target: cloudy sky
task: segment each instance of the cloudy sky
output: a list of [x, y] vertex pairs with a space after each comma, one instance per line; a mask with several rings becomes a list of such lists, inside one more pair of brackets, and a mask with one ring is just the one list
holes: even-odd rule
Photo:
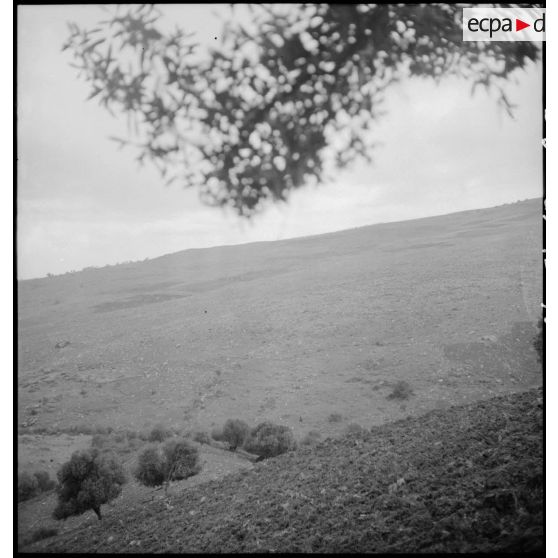
[[[531, 65], [526, 72], [518, 73], [508, 92], [518, 107], [515, 120], [509, 119], [482, 90], [470, 97], [470, 84], [452, 79], [438, 86], [419, 80], [405, 83], [392, 90], [385, 108], [389, 111], [374, 132], [383, 145], [376, 150], [372, 167], [362, 164], [336, 176], [335, 182], [297, 191], [286, 205], [272, 207], [250, 223], [218, 210], [201, 205], [196, 191], [165, 186], [153, 167], [138, 167], [132, 151], [118, 151], [108, 136], [125, 134], [125, 123], [113, 118], [94, 102], [84, 102], [90, 90], [69, 65], [70, 55], [60, 51], [67, 34], [67, 20], [88, 26], [107, 15], [97, 6], [18, 6], [18, 230], [18, 275], [22, 279], [160, 255], [184, 249], [286, 238], [502, 204], [542, 195], [541, 140], [541, 65]], [[161, 6], [167, 20], [197, 33], [202, 43], [212, 42], [222, 25], [212, 12], [228, 13], [227, 8], [216, 5]]]

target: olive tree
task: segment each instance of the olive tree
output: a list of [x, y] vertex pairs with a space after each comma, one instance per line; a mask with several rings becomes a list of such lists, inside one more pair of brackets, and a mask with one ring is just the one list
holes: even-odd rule
[[148, 160], [155, 164], [166, 181], [198, 188], [203, 201], [210, 205], [231, 207], [241, 216], [251, 216], [267, 201], [285, 201], [291, 191], [309, 182], [322, 181], [326, 175], [361, 158], [370, 159], [373, 146], [369, 130], [382, 114], [382, 101], [392, 84], [410, 76], [439, 82], [450, 76], [459, 76], [472, 91], [480, 85], [496, 93], [499, 104], [511, 115], [512, 107], [504, 85], [513, 72], [540, 58], [540, 47], [531, 42], [463, 42], [462, 37], [462, 8], [468, 4], [422, 4], [338, 4], [250, 5], [250, 18], [228, 18], [216, 46], [203, 56], [193, 35], [179, 29], [164, 31], [161, 10], [151, 5], [130, 5], [117, 7], [97, 26], [86, 30], [70, 22], [70, 34], [63, 48], [72, 51], [73, 64], [92, 89], [89, 98], [96, 98], [109, 112], [127, 116], [130, 134], [124, 138], [112, 138], [122, 146], [133, 146], [140, 162]]
[[101, 517], [101, 506], [119, 496], [122, 490], [122, 485], [127, 481], [122, 467], [113, 457], [102, 455], [96, 448], [82, 451], [74, 452], [69, 461], [63, 464], [57, 474], [59, 485], [57, 490], [58, 502], [53, 514], [55, 519], [64, 519], [73, 515], [79, 515], [90, 509], [94, 511], [100, 521]]

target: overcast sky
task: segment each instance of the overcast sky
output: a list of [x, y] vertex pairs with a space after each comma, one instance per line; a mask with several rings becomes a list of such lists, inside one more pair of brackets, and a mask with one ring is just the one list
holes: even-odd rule
[[[149, 166], [138, 167], [132, 151], [118, 151], [108, 136], [125, 134], [125, 123], [113, 118], [93, 101], [85, 103], [89, 88], [69, 65], [70, 55], [61, 52], [68, 20], [88, 26], [107, 15], [97, 6], [18, 6], [18, 275], [23, 279], [159, 255], [184, 249], [310, 235], [381, 222], [394, 221], [497, 205], [542, 195], [541, 144], [541, 65], [531, 65], [526, 72], [519, 73], [509, 89], [511, 100], [518, 104], [515, 121], [508, 118], [481, 89], [471, 98], [470, 84], [452, 79], [438, 86], [428, 82], [416, 81], [404, 83], [392, 90], [386, 106], [388, 113], [374, 131], [383, 145], [376, 150], [372, 167], [362, 164], [336, 177], [334, 183], [300, 190], [291, 197], [288, 205], [272, 207], [250, 223], [218, 210], [201, 205], [196, 191], [164, 186], [157, 172]], [[212, 42], [222, 26], [212, 11], [229, 12], [218, 5], [161, 6], [168, 20], [198, 34], [202, 43]]]

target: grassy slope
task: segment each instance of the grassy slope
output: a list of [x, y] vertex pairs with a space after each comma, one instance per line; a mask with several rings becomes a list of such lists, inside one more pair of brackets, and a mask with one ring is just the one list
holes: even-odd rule
[[25, 549], [31, 551], [64, 552], [249, 552], [254, 551], [473, 552], [542, 550], [543, 511], [542, 426], [542, 402], [540, 389], [410, 418], [378, 427], [363, 437], [351, 436], [341, 441], [327, 440], [316, 448], [301, 450], [258, 465], [254, 470], [189, 489], [181, 495], [108, 515], [102, 524], [94, 524], [73, 533], [49, 539]]
[[[60, 429], [79, 424], [139, 429], [161, 422], [170, 426], [206, 429], [236, 415], [253, 424], [266, 419], [289, 425], [300, 438], [311, 428], [332, 436], [354, 421], [367, 427], [406, 416], [540, 385], [540, 372], [531, 344], [541, 300], [541, 236], [540, 199], [517, 204], [426, 219], [373, 226], [302, 239], [180, 252], [145, 262], [83, 272], [54, 278], [24, 281], [19, 284], [19, 425]], [[397, 379], [410, 382], [416, 395], [403, 406], [386, 398]], [[329, 424], [328, 415], [342, 413], [344, 421]], [[57, 350], [55, 344], [65, 339], [71, 344]]]

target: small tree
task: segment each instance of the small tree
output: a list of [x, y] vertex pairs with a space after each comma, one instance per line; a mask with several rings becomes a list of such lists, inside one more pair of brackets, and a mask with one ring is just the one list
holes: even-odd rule
[[250, 452], [264, 458], [274, 457], [288, 451], [296, 448], [296, 442], [291, 430], [288, 427], [267, 422], [263, 422], [253, 429], [245, 444], [245, 449]]
[[140, 454], [137, 467], [134, 473], [135, 478], [142, 484], [146, 486], [159, 486], [163, 484], [165, 480], [165, 466], [163, 458], [157, 447], [153, 446], [147, 448]]
[[222, 435], [223, 439], [229, 443], [231, 451], [236, 451], [237, 448], [242, 446], [249, 434], [250, 429], [247, 423], [239, 419], [228, 419], [224, 426]]
[[111, 501], [119, 495], [126, 480], [123, 468], [112, 456], [101, 455], [96, 448], [82, 451], [74, 452], [70, 460], [62, 465], [57, 474], [59, 483], [58, 492], [58, 504], [53, 513], [54, 519], [64, 519], [73, 515], [79, 515], [90, 509], [95, 512], [99, 520], [101, 520], [101, 505]]
[[150, 447], [140, 454], [137, 467], [134, 473], [135, 478], [142, 484], [146, 486], [164, 486], [167, 493], [170, 481], [186, 479], [200, 472], [199, 455], [198, 449], [186, 439], [180, 440], [170, 440], [162, 447]]
[[163, 447], [163, 453], [165, 460], [167, 471], [167, 483], [173, 480], [182, 480], [198, 474], [201, 470], [201, 466], [199, 463], [199, 452], [197, 448], [187, 440], [184, 439], [180, 440], [169, 440]]
[[32, 498], [39, 493], [38, 479], [27, 472], [23, 472], [18, 475], [18, 501], [21, 502]]

